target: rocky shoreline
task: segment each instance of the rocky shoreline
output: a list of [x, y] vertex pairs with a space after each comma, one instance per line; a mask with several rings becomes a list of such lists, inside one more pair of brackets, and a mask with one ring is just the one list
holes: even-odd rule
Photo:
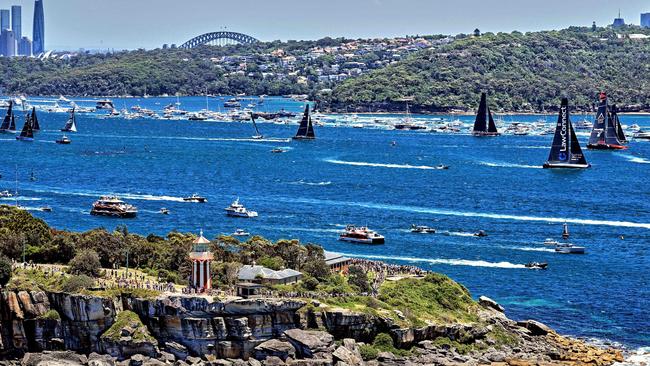
[[[0, 351], [6, 365], [131, 365], [292, 365], [350, 366], [355, 365], [545, 365], [552, 364], [575, 365], [609, 365], [624, 358], [619, 350], [598, 348], [560, 335], [542, 324], [532, 320], [517, 322], [507, 318], [498, 304], [487, 298], [480, 298], [479, 322], [475, 324], [431, 324], [418, 328], [401, 328], [390, 320], [367, 314], [323, 307], [316, 301], [309, 302], [290, 299], [248, 299], [222, 302], [203, 297], [181, 296], [164, 296], [154, 299], [142, 299], [125, 296], [110, 299], [92, 296], [55, 293], [18, 291], [2, 293], [0, 297]], [[370, 357], [362, 351], [381, 333], [389, 334], [396, 352], [381, 351]]]

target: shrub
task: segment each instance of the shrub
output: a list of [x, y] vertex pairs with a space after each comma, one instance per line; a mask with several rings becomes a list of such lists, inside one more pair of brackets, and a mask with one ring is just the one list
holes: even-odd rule
[[95, 251], [90, 249], [86, 249], [79, 252], [75, 256], [69, 263], [70, 269], [70, 273], [74, 275], [84, 275], [92, 277], [98, 277], [100, 274], [101, 265], [100, 260], [98, 255]]
[[10, 280], [12, 275], [12, 264], [10, 260], [6, 257], [4, 256], [0, 256], [0, 286], [5, 287]]
[[376, 359], [378, 356], [379, 351], [372, 347], [372, 346], [363, 344], [359, 347], [359, 351], [363, 360], [367, 361]]
[[309, 291], [313, 291], [316, 290], [317, 286], [319, 285], [319, 281], [316, 279], [312, 277], [305, 277], [307, 278], [303, 278], [302, 283], [304, 288]]
[[83, 275], [74, 275], [69, 277], [65, 279], [62, 288], [64, 292], [72, 293], [76, 293], [84, 289], [90, 288], [94, 285], [94, 281], [91, 277], [81, 274]]
[[393, 339], [388, 334], [384, 333], [379, 333], [375, 338], [373, 342], [373, 347], [379, 351], [383, 351], [390, 352], [394, 350], [394, 346]]
[[257, 264], [268, 268], [274, 270], [279, 270], [283, 269], [285, 265], [284, 260], [280, 257], [276, 256], [272, 257], [266, 256], [265, 257], [261, 257], [257, 262]]
[[349, 284], [355, 287], [362, 293], [366, 293], [370, 291], [370, 287], [367, 274], [361, 267], [357, 266], [349, 266], [348, 279]]
[[155, 338], [152, 337], [147, 328], [142, 322], [138, 315], [132, 311], [126, 310], [118, 314], [112, 326], [102, 334], [101, 338], [107, 338], [114, 341], [120, 340], [122, 329], [129, 327], [133, 331], [132, 338], [135, 342], [142, 341], [146, 341], [155, 342]]
[[61, 319], [60, 315], [56, 310], [52, 309], [50, 309], [39, 317], [39, 319], [44, 319], [59, 320]]

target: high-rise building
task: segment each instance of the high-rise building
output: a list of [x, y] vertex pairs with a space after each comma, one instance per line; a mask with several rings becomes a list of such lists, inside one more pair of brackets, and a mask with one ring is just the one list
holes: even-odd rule
[[11, 8], [11, 29], [13, 30], [16, 40], [20, 40], [22, 37], [22, 7], [14, 4]]
[[23, 56], [31, 56], [32, 50], [32, 44], [31, 40], [27, 37], [23, 37], [18, 41], [17, 54]]
[[10, 11], [7, 9], [1, 9], [0, 12], [0, 31], [6, 29], [11, 29], [10, 22]]
[[37, 55], [45, 51], [45, 38], [44, 19], [43, 0], [35, 0], [34, 16], [33, 25], [33, 54]]
[[650, 13], [642, 13], [641, 16], [641, 21], [640, 23], [641, 27], [648, 28], [650, 28]]
[[13, 31], [9, 29], [3, 29], [0, 33], [0, 53], [4, 56], [11, 57], [16, 55], [16, 40]]
[[614, 19], [614, 21], [612, 25], [612, 27], [616, 28], [620, 28], [625, 26], [625, 22], [623, 18], [621, 17], [620, 10], [619, 11], [618, 17]]

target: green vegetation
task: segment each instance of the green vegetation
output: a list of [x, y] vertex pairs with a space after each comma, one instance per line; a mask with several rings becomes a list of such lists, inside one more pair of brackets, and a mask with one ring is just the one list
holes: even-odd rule
[[11, 262], [8, 258], [4, 256], [0, 256], [0, 287], [5, 287], [10, 280], [12, 275], [12, 264]]
[[115, 321], [111, 327], [102, 334], [101, 338], [106, 338], [117, 342], [122, 336], [122, 330], [128, 330], [133, 340], [137, 342], [145, 341], [156, 342], [155, 338], [151, 335], [146, 327], [142, 322], [137, 314], [131, 311], [126, 310], [117, 314]]
[[377, 359], [379, 351], [374, 348], [373, 346], [365, 344], [364, 344], [359, 347], [359, 349], [360, 353], [363, 360], [366, 361]]
[[[399, 99], [413, 96], [413, 110], [442, 111], [454, 108], [468, 110], [477, 108], [480, 91], [490, 93], [490, 103], [494, 111], [536, 111], [557, 109], [561, 95], [569, 96], [572, 107], [590, 111], [599, 91], [606, 91], [615, 103], [627, 106], [631, 109], [648, 108], [650, 97], [648, 73], [650, 69], [650, 41], [630, 39], [628, 33], [650, 33], [647, 29], [632, 27], [615, 31], [610, 28], [598, 28], [595, 32], [590, 28], [572, 27], [566, 30], [522, 33], [518, 32], [493, 34], [487, 33], [477, 37], [459, 37], [450, 44], [419, 52], [404, 60], [354, 79], [347, 80], [335, 87], [330, 101], [335, 108], [358, 107], [362, 110], [392, 109], [403, 110], [405, 106]], [[617, 32], [623, 36], [619, 40]]]
[[73, 259], [69, 263], [69, 272], [74, 275], [86, 276], [91, 277], [99, 277], [101, 270], [101, 265], [98, 254], [94, 250], [90, 249], [85, 249], [77, 253]]
[[357, 290], [362, 293], [366, 293], [370, 291], [370, 286], [369, 282], [368, 275], [361, 267], [357, 266], [350, 266], [348, 273], [348, 281], [352, 286], [356, 287]]
[[41, 270], [27, 269], [19, 269], [14, 272], [14, 274], [6, 287], [9, 291], [62, 291], [65, 280], [65, 277], [60, 275], [52, 276], [46, 276]]
[[375, 359], [378, 357], [379, 352], [389, 352], [401, 357], [407, 357], [411, 355], [413, 351], [409, 350], [399, 349], [394, 346], [393, 340], [389, 334], [383, 333], [379, 333], [375, 338], [372, 345], [362, 345], [359, 350], [363, 359], [367, 361]]
[[54, 309], [50, 309], [40, 316], [39, 319], [54, 320], [60, 320], [61, 318], [59, 313], [55, 310]]
[[76, 293], [82, 290], [90, 288], [94, 285], [94, 280], [90, 277], [84, 274], [79, 275], [73, 275], [65, 278], [62, 287], [62, 291], [70, 293]]

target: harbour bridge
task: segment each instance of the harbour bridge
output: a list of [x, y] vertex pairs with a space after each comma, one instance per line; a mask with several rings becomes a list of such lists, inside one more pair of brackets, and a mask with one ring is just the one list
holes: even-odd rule
[[232, 44], [250, 44], [260, 42], [255, 38], [245, 34], [235, 32], [223, 31], [206, 33], [193, 38], [181, 45], [180, 48], [188, 49], [197, 47], [203, 45], [209, 45], [222, 46]]

